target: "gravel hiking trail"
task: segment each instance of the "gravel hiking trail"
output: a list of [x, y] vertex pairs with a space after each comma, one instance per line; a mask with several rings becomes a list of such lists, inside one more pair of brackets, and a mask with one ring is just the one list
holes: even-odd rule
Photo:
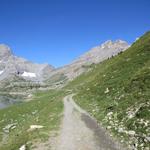
[[56, 150], [124, 150], [124, 149], [120, 144], [115, 141], [113, 141], [109, 135], [108, 135], [104, 129], [98, 126], [96, 121], [92, 118], [89, 115], [89, 114], [79, 107], [73, 100], [73, 95], [69, 95], [64, 98], [64, 117], [62, 123], [60, 134], [60, 135], [58, 138], [58, 142]]
[[63, 101], [64, 103], [64, 114], [60, 128], [60, 131], [58, 131], [58, 135], [51, 138], [45, 143], [39, 143], [35, 149], [33, 150], [125, 150], [125, 148], [121, 147], [123, 146], [116, 141], [112, 139], [106, 130], [98, 125], [95, 119], [93, 118], [85, 111], [76, 104], [73, 99], [73, 94], [65, 97]]

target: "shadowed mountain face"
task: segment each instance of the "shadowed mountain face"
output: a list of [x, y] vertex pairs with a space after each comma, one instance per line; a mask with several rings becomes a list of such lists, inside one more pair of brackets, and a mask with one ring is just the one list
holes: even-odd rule
[[49, 75], [54, 69], [53, 67], [47, 64], [39, 64], [33, 63], [23, 58], [19, 57], [18, 57], [14, 55], [13, 54], [11, 50], [8, 46], [1, 44], [0, 47], [0, 80], [2, 80], [8, 77], [15, 75], [19, 76], [25, 79], [34, 80], [42, 81], [45, 77]]

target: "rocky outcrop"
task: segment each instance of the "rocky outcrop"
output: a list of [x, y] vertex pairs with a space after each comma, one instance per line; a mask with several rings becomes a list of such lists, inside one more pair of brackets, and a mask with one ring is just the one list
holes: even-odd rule
[[121, 52], [125, 51], [128, 47], [129, 49], [129, 44], [126, 42], [121, 40], [117, 40], [113, 42], [114, 41], [109, 40], [99, 46], [93, 48], [75, 60], [70, 64], [56, 70], [55, 70], [51, 73], [50, 77], [55, 75], [56, 74], [63, 74], [70, 80], [71, 80], [78, 76], [87, 70], [89, 65], [94, 64], [100, 63], [101, 62], [116, 55]]
[[53, 80], [54, 76], [61, 75], [60, 78], [60, 83], [62, 77], [66, 79], [71, 80], [78, 76], [84, 72], [90, 69], [89, 65], [99, 63], [118, 54], [119, 53], [127, 49], [129, 46], [127, 42], [121, 40], [111, 41], [109, 40], [99, 46], [93, 48], [78, 58], [73, 61], [72, 63], [61, 68], [55, 69], [51, 66], [47, 64], [37, 64], [29, 61], [23, 58], [15, 56], [9, 47], [3, 44], [0, 45], [0, 81], [13, 75], [21, 77], [28, 80], [41, 82], [42, 81], [50, 81], [52, 84], [51, 80]]
[[3, 44], [1, 44], [0, 47], [0, 81], [13, 75], [16, 75], [21, 77], [25, 79], [37, 81], [41, 81], [49, 75], [54, 69], [54, 67], [53, 67], [48, 64], [37, 64], [20, 57], [18, 57], [14, 55], [9, 47]]
[[114, 41], [109, 40], [99, 46], [92, 48], [91, 50], [84, 54], [76, 60], [73, 62], [80, 65], [81, 64], [85, 64], [98, 63], [106, 59], [116, 55], [122, 51], [126, 50], [129, 46], [127, 42], [121, 40], [117, 40], [113, 42]]

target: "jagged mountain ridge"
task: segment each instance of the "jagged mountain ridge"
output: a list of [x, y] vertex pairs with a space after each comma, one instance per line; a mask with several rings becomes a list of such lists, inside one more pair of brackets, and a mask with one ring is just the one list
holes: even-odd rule
[[124, 41], [120, 40], [113, 41], [109, 40], [105, 42], [99, 46], [92, 48], [92, 49], [81, 56], [76, 60], [75, 59], [75, 63], [80, 62], [82, 62], [88, 64], [94, 63], [98, 63], [108, 58], [116, 55], [120, 52], [125, 50], [125, 49], [129, 47], [128, 43]]
[[25, 59], [14, 55], [9, 47], [3, 44], [0, 44], [0, 81], [6, 78], [8, 79], [8, 78], [12, 77], [12, 75], [18, 76], [26, 80], [37, 81], [45, 81], [46, 84], [48, 82], [46, 81], [54, 82], [55, 84], [55, 80], [57, 80], [56, 82], [66, 79], [67, 80], [71, 80], [88, 70], [88, 68], [84, 66], [88, 66], [94, 63], [95, 64], [99, 63], [107, 59], [112, 57], [125, 50], [129, 47], [128, 43], [124, 41], [120, 40], [113, 41], [109, 40], [102, 44], [89, 50], [89, 51], [82, 55], [78, 58], [73, 61], [72, 63], [60, 68], [56, 69], [50, 65], [46, 64], [39, 64], [33, 63]]
[[40, 64], [34, 63], [23, 58], [15, 56], [12, 52], [10, 48], [6, 45], [2, 44], [0, 44], [0, 80], [2, 80], [11, 76], [16, 75], [17, 75], [25, 79], [32, 80], [36, 80], [40, 81], [42, 80], [51, 73], [54, 69], [55, 68], [48, 64]]
[[63, 67], [59, 68], [55, 70], [51, 73], [50, 77], [55, 76], [57, 74], [62, 74], [68, 78], [70, 80], [71, 80], [83, 73], [83, 72], [87, 70], [87, 68], [83, 66], [87, 66], [93, 64], [93, 63], [96, 64], [101, 62], [116, 55], [121, 52], [126, 50], [130, 45], [125, 41], [119, 40], [113, 41], [109, 40], [100, 45], [91, 49], [87, 52], [79, 57], [80, 58], [75, 59], [72, 63]]

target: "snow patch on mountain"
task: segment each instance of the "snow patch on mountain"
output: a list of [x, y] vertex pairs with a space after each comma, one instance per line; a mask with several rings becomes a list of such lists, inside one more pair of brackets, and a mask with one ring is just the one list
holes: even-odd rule
[[33, 79], [33, 81], [38, 80], [36, 81], [41, 81], [45, 80], [54, 69], [54, 67], [48, 64], [42, 64], [34, 63], [30, 61], [20, 57], [14, 55], [10, 47], [4, 44], [0, 44], [0, 81], [4, 80], [5, 79], [9, 78], [13, 76], [23, 77], [25, 79], [27, 78], [32, 81]]
[[4, 72], [1, 72], [0, 81], [9, 76], [15, 75], [23, 77], [24, 79], [28, 79], [32, 81], [47, 81], [47, 79], [51, 80], [51, 76], [52, 77], [56, 75], [61, 74], [70, 80], [71, 80], [88, 70], [88, 66], [92, 64], [96, 64], [101, 62], [114, 56], [121, 52], [126, 50], [130, 45], [127, 42], [120, 40], [113, 41], [109, 40], [91, 49], [87, 52], [82, 55], [78, 58], [73, 61], [72, 63], [60, 68], [56, 69], [53, 67], [47, 64], [38, 64], [34, 63], [22, 58], [18, 57], [14, 55], [13, 54], [11, 50], [7, 45], [1, 44], [0, 45], [0, 71], [4, 69]]
[[25, 72], [21, 75], [24, 77], [26, 77], [35, 78], [36, 76], [36, 74], [34, 73], [29, 72]]
[[0, 73], [0, 75], [5, 71], [3, 70], [1, 70]]

